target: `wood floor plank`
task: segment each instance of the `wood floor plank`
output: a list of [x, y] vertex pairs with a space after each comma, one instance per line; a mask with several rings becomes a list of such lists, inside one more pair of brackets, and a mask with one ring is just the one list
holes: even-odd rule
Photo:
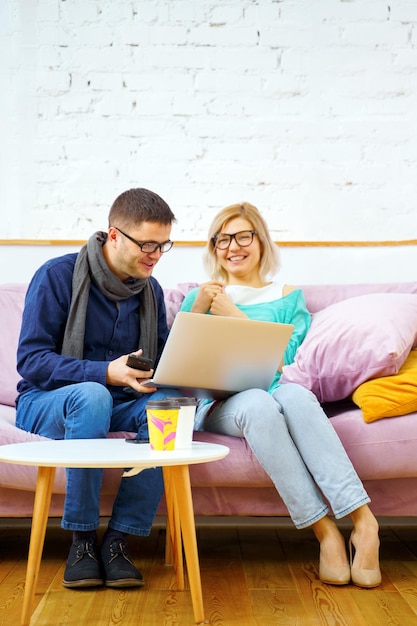
[[288, 589], [294, 586], [292, 574], [285, 557], [282, 545], [276, 532], [274, 529], [266, 529], [262, 531], [262, 540], [260, 540], [259, 531], [255, 528], [245, 529], [239, 529], [238, 533], [245, 574], [246, 574], [247, 585], [249, 589]]
[[351, 593], [355, 596], [355, 601], [361, 611], [368, 626], [380, 626], [384, 624], [391, 626], [417, 626], [417, 615], [398, 593], [386, 592], [380, 589], [368, 590], [362, 590], [357, 588]]
[[252, 609], [252, 615], [257, 626], [299, 626], [305, 624], [312, 625], [321, 624], [320, 618], [308, 614], [300, 600], [298, 593], [293, 589], [281, 589], [254, 589], [250, 590], [250, 594]]
[[198, 534], [198, 539], [203, 595], [206, 619], [213, 625], [245, 624], [245, 626], [251, 626], [255, 624], [251, 616], [251, 604], [247, 588], [245, 573], [242, 561], [237, 529], [228, 528], [201, 529]]
[[[176, 584], [174, 568], [172, 564], [168, 565], [165, 564], [165, 547], [166, 535], [164, 531], [159, 531], [154, 537], [153, 551], [151, 545], [146, 541], [146, 550], [139, 547], [138, 557], [141, 570], [144, 576], [145, 583], [150, 591], [159, 590], [175, 590]], [[141, 544], [145, 545], [145, 540], [143, 539]]]
[[191, 625], [195, 624], [190, 593], [188, 590], [182, 591], [160, 591], [156, 590], [148, 593], [143, 611], [136, 613], [135, 621], [129, 623], [141, 626], [172, 626]]
[[395, 592], [398, 592], [405, 604], [409, 606], [417, 617], [417, 561], [409, 562], [411, 561], [401, 562], [394, 561], [389, 563], [385, 563], [384, 568], [385, 574], [390, 580]]
[[24, 581], [22, 580], [16, 584], [11, 584], [2, 582], [0, 586], [1, 593], [0, 594], [0, 626], [9, 626], [19, 624], [22, 607], [24, 588]]

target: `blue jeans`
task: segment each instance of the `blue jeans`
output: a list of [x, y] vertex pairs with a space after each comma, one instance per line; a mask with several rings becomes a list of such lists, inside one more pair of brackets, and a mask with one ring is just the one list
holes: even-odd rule
[[337, 519], [347, 515], [370, 500], [346, 453], [338, 436], [313, 393], [298, 384], [287, 383], [279, 386], [272, 395], [257, 388], [239, 393], [216, 405], [210, 413], [203, 404], [196, 421], [202, 420], [200, 429], [245, 438], [262, 466], [270, 477], [286, 505], [293, 521], [298, 529], [309, 526], [328, 514], [328, 507], [323, 498], [323, 493]]
[[[148, 437], [145, 405], [149, 399], [162, 399], [168, 396], [178, 396], [178, 390], [162, 389], [152, 394], [144, 394], [143, 397], [113, 406], [113, 399], [107, 388], [97, 382], [85, 382], [66, 386], [52, 391], [30, 390], [19, 397], [16, 416], [16, 424], [20, 429], [54, 439], [72, 439], [105, 438], [109, 432], [121, 431], [138, 432], [141, 438]], [[162, 468], [147, 469], [132, 477], [122, 478], [114, 504], [109, 526], [124, 533], [146, 536], [150, 533], [155, 514], [163, 492]], [[99, 500], [102, 483], [103, 469], [66, 469], [66, 494], [62, 524], [63, 529], [85, 531], [95, 530], [99, 525]]]

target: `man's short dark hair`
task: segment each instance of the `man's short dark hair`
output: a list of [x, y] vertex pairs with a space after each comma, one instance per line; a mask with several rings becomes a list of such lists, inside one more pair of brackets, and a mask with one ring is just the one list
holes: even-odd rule
[[139, 224], [144, 221], [149, 222], [160, 223], [166, 225], [171, 224], [176, 221], [175, 216], [167, 203], [157, 194], [149, 190], [142, 188], [135, 188], [124, 192], [116, 198], [111, 207], [108, 218], [109, 222], [109, 226], [118, 226], [122, 227], [126, 226]]

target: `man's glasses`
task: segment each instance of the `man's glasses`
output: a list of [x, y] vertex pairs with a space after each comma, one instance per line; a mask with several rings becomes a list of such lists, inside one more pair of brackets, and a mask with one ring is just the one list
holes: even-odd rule
[[238, 245], [242, 247], [246, 247], [250, 245], [253, 241], [253, 236], [258, 234], [256, 230], [244, 230], [233, 234], [219, 233], [215, 235], [212, 239], [214, 247], [218, 249], [223, 250], [227, 249], [230, 245], [233, 239], [235, 240]]
[[140, 242], [129, 235], [117, 227], [114, 227], [125, 237], [134, 243], [140, 248], [143, 253], [152, 253], [159, 249], [161, 253], [168, 252], [172, 247], [174, 242], [170, 240], [160, 243], [155, 242], [151, 241]]

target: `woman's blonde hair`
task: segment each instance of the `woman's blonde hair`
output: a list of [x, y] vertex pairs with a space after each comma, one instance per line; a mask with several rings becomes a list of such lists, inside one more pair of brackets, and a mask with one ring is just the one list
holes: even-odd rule
[[216, 254], [214, 236], [221, 232], [225, 225], [234, 218], [241, 217], [247, 219], [257, 233], [261, 248], [260, 275], [263, 280], [271, 277], [279, 270], [279, 253], [278, 248], [271, 238], [266, 222], [256, 207], [244, 201], [243, 203], [230, 205], [221, 210], [214, 218], [209, 229], [207, 242], [203, 259], [205, 267], [212, 279], [226, 281], [227, 279], [227, 273], [221, 266]]

